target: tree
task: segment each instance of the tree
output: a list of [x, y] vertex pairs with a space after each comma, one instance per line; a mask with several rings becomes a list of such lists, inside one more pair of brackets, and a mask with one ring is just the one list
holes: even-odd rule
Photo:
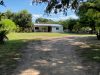
[[74, 32], [78, 32], [78, 29], [76, 29], [81, 27], [79, 24], [79, 20], [77, 19], [69, 19], [65, 20], [61, 20], [56, 23], [58, 23], [62, 25], [63, 25], [65, 31], [67, 28], [71, 33], [74, 29]]
[[27, 10], [23, 10], [15, 14], [14, 20], [13, 20], [16, 24], [17, 25], [20, 27], [21, 31], [30, 31], [30, 30], [32, 26], [32, 16]]
[[63, 11], [66, 16], [67, 14], [67, 9], [71, 7], [71, 8], [76, 10], [80, 2], [85, 1], [83, 0], [33, 0], [32, 3], [32, 4], [37, 3], [43, 3], [47, 2], [48, 4], [45, 11], [47, 14], [50, 14], [53, 10], [55, 14], [62, 11], [62, 13]]
[[93, 0], [86, 2], [81, 4], [78, 11], [77, 12], [78, 17], [79, 16], [81, 21], [80, 21], [84, 26], [88, 26], [91, 27], [92, 31], [91, 29], [91, 33], [92, 33], [95, 31], [96, 25], [98, 21], [98, 20], [100, 17], [100, 5], [99, 7], [100, 3], [100, 0], [91, 1]]
[[1, 20], [6, 18], [4, 13], [1, 13], [0, 11], [0, 22]]
[[79, 33], [79, 31], [80, 31], [82, 27], [79, 21], [80, 20], [76, 20], [75, 25], [73, 27], [73, 32]]
[[90, 28], [92, 29], [91, 32], [92, 34], [95, 30], [97, 33], [97, 37], [100, 41], [100, 0], [87, 0], [89, 1], [81, 4], [77, 13], [79, 15], [81, 22], [85, 22], [86, 26], [92, 27]]
[[74, 25], [76, 25], [77, 21], [76, 19], [69, 19], [68, 22], [68, 28], [71, 33], [74, 28]]
[[9, 19], [13, 20], [15, 15], [15, 13], [11, 12], [13, 11], [8, 10], [4, 13], [6, 18]]
[[57, 22], [62, 25], [63, 25], [64, 30], [68, 29], [68, 20], [61, 20]]

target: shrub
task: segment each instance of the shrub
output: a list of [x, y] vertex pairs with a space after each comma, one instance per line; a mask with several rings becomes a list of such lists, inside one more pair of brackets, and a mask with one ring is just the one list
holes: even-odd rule
[[2, 19], [0, 22], [0, 43], [4, 43], [4, 40], [7, 39], [7, 36], [6, 36], [8, 33], [16, 30], [16, 26], [14, 22], [12, 20], [8, 19]]
[[16, 30], [16, 26], [14, 22], [12, 20], [8, 19], [4, 19], [0, 21], [0, 31], [6, 30], [8, 32], [15, 31]]

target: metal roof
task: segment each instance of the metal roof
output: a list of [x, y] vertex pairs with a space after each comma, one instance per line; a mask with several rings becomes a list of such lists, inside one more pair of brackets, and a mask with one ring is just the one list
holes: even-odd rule
[[34, 26], [61, 26], [63, 25], [57, 24], [34, 24]]

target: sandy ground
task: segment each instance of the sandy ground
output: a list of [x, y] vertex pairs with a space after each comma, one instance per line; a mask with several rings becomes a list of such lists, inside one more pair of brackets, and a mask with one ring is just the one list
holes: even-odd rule
[[[19, 65], [12, 75], [99, 75], [98, 68], [98, 67], [99, 66], [95, 65], [92, 64], [91, 66], [91, 63], [86, 64], [86, 62], [83, 62], [84, 60], [80, 58], [77, 54], [78, 53], [74, 50], [76, 50], [76, 46], [83, 45], [85, 45], [84, 42], [80, 42], [79, 39], [83, 39], [78, 36], [74, 37], [76, 36], [72, 37], [71, 36], [69, 37], [55, 38], [41, 41], [37, 41], [31, 42], [27, 45], [27, 48], [23, 50], [23, 56], [22, 60], [21, 60]], [[87, 45], [86, 47], [88, 47]]]

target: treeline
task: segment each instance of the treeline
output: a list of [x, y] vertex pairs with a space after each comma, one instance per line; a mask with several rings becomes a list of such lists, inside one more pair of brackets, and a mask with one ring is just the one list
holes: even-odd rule
[[7, 10], [7, 11], [2, 13], [1, 11], [0, 16], [1, 21], [7, 19], [8, 19], [15, 23], [16, 27], [17, 27], [16, 30], [18, 32], [28, 32], [32, 31], [31, 26], [32, 28], [32, 16], [27, 10], [23, 10], [19, 12], [13, 12], [9, 10]]
[[54, 24], [59, 24], [63, 25], [63, 28], [65, 32], [74, 33], [92, 33], [90, 34], [97, 32], [95, 31], [96, 30], [92, 31], [92, 27], [88, 24], [85, 25], [84, 23], [86, 22], [82, 23], [83, 19], [78, 18], [80, 19], [72, 19], [72, 18], [64, 20], [54, 21], [49, 19], [43, 18], [38, 18], [37, 20], [36, 18], [36, 23], [44, 23], [49, 24], [47, 23]]
[[11, 32], [31, 32], [32, 30], [32, 16], [27, 10], [23, 10], [19, 12], [15, 12], [17, 13], [13, 12], [9, 11], [11, 10], [7, 10], [7, 11], [2, 13], [1, 11], [0, 16], [0, 42], [1, 44], [5, 42], [4, 41], [8, 39], [7, 36], [8, 33]]
[[65, 20], [61, 20], [57, 22], [62, 25], [63, 25], [65, 33], [66, 32], [72, 32], [70, 33], [74, 32], [77, 32], [78, 34], [81, 29], [81, 25], [79, 23], [79, 19], [70, 19], [72, 18]]

